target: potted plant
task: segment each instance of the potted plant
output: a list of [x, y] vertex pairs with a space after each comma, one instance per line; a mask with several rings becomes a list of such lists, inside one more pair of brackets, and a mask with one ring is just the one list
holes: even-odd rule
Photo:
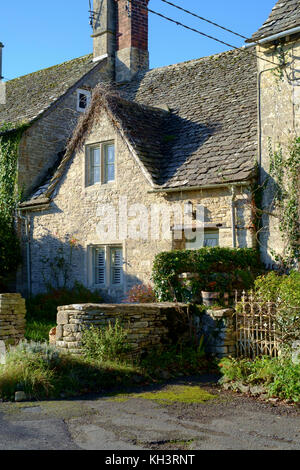
[[202, 296], [203, 304], [209, 306], [215, 305], [217, 303], [224, 305], [229, 305], [229, 293], [231, 290], [231, 277], [226, 273], [212, 273], [208, 278], [205, 288], [205, 290], [201, 292]]
[[220, 297], [220, 291], [218, 290], [217, 281], [211, 281], [206, 284], [206, 290], [201, 292], [203, 304], [207, 306], [211, 306], [217, 303]]

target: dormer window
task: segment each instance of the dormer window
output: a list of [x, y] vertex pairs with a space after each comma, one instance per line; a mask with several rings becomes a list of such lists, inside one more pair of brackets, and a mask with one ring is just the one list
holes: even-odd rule
[[77, 91], [77, 111], [82, 112], [84, 112], [87, 108], [89, 105], [91, 97], [91, 93], [87, 90], [79, 89]]

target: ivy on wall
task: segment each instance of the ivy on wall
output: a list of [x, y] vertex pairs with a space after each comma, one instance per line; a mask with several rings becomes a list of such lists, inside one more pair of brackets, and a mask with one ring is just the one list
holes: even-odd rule
[[279, 228], [284, 244], [285, 249], [282, 256], [274, 252], [272, 254], [277, 262], [281, 262], [286, 269], [292, 268], [299, 262], [300, 256], [300, 233], [299, 200], [300, 196], [299, 191], [300, 155], [300, 137], [296, 137], [289, 146], [288, 155], [284, 155], [281, 145], [273, 152], [270, 139], [269, 142], [270, 168], [269, 173], [273, 180], [273, 203], [279, 219]]
[[21, 138], [24, 131], [28, 126], [22, 124], [15, 129], [11, 124], [7, 123], [0, 127], [0, 283], [2, 284], [4, 279], [17, 268], [17, 266], [20, 261], [20, 251], [19, 242], [15, 230], [15, 214], [16, 206], [20, 198], [20, 193], [17, 183], [17, 173], [18, 151]]

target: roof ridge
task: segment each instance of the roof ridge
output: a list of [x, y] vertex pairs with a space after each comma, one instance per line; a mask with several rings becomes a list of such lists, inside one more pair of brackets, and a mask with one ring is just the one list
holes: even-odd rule
[[48, 67], [37, 70], [24, 75], [19, 76], [7, 81], [6, 83], [11, 83], [11, 82], [23, 79], [31, 75], [38, 74], [36, 73], [44, 72], [48, 71], [57, 67], [63, 66], [67, 64], [81, 59], [86, 58], [89, 56], [92, 58], [92, 53], [88, 54], [86, 54], [82, 56], [65, 61], [58, 64], [53, 65]]

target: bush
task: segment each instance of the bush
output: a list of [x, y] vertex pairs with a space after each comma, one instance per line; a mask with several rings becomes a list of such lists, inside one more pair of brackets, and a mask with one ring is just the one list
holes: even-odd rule
[[287, 349], [291, 347], [293, 342], [300, 339], [300, 272], [293, 271], [288, 275], [280, 275], [274, 272], [271, 272], [264, 276], [258, 277], [255, 282], [254, 296], [260, 301], [267, 302], [275, 302], [277, 306], [277, 311], [276, 318], [277, 328], [280, 333], [279, 335], [282, 342]]
[[153, 303], [157, 302], [156, 296], [154, 291], [151, 285], [149, 284], [147, 285], [139, 284], [132, 287], [127, 294], [127, 297], [124, 302], [133, 303]]
[[203, 336], [197, 344], [193, 345], [185, 343], [180, 343], [166, 347], [162, 346], [148, 353], [141, 361], [141, 366], [151, 375], [157, 375], [161, 371], [168, 371], [172, 375], [189, 375], [203, 373], [210, 371], [211, 372], [214, 368], [214, 364], [208, 361], [205, 356]]
[[192, 295], [202, 290], [206, 291], [211, 282], [219, 282], [219, 286], [213, 290], [227, 291], [227, 289], [242, 288], [248, 289], [253, 283], [255, 277], [262, 268], [258, 251], [249, 248], [237, 249], [215, 247], [213, 248], [202, 248], [198, 250], [178, 250], [167, 252], [162, 252], [155, 257], [152, 276], [154, 283], [154, 290], [159, 301], [184, 301], [191, 296], [180, 283], [178, 279], [179, 274], [185, 272], [191, 272], [200, 274], [199, 279], [193, 280], [192, 287]]
[[231, 382], [239, 382], [248, 385], [263, 385], [267, 394], [271, 397], [277, 397], [283, 399], [287, 399], [296, 402], [300, 402], [300, 364], [293, 363], [291, 359], [285, 358], [276, 358], [264, 357], [253, 360], [245, 359], [224, 358], [220, 363], [221, 372], [223, 376], [222, 381]]
[[45, 293], [38, 294], [27, 299], [26, 301], [27, 319], [41, 321], [39, 320], [56, 321], [57, 307], [77, 303], [101, 303], [102, 299], [97, 291], [93, 292], [88, 289], [79, 283], [77, 283], [70, 289], [66, 288], [54, 289], [56, 288], [51, 289]]
[[113, 326], [109, 321], [109, 325], [105, 328], [97, 328], [92, 326], [84, 331], [82, 339], [83, 353], [86, 358], [102, 361], [109, 360], [122, 360], [129, 353], [131, 349], [127, 342], [127, 331], [123, 328], [118, 319]]

